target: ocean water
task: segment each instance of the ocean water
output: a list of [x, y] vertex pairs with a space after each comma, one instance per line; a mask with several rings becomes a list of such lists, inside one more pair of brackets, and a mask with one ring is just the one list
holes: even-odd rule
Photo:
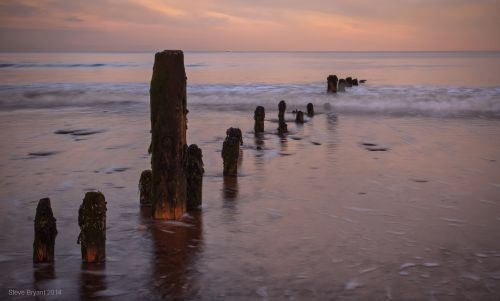
[[[301, 53], [185, 52], [185, 63], [188, 80], [188, 142], [198, 144], [203, 150], [205, 169], [202, 209], [179, 222], [153, 222], [146, 209], [139, 207], [137, 185], [141, 171], [149, 167], [149, 87], [154, 53], [0, 53], [0, 251], [0, 295], [8, 299], [8, 289], [61, 289], [61, 295], [39, 297], [43, 300], [95, 299], [112, 300], [162, 299], [173, 300], [498, 300], [500, 296], [500, 159], [500, 52], [341, 52]], [[102, 266], [81, 265], [77, 215], [85, 191], [101, 190], [107, 199], [107, 263]], [[54, 265], [32, 265], [33, 222], [37, 201], [50, 196], [59, 231]], [[237, 178], [223, 178], [220, 153], [226, 129], [233, 126], [242, 128], [244, 141]], [[326, 77], [331, 74], [367, 79], [366, 83], [335, 95], [326, 94]], [[276, 135], [278, 102], [283, 99], [288, 103], [286, 118], [290, 133], [282, 138]], [[258, 104], [266, 108], [265, 134], [257, 137], [253, 132], [253, 111]], [[302, 125], [294, 123], [293, 109], [303, 109], [311, 101], [317, 114]], [[61, 134], [61, 130], [80, 130], [71, 134]], [[370, 151], [371, 144], [385, 151]]]

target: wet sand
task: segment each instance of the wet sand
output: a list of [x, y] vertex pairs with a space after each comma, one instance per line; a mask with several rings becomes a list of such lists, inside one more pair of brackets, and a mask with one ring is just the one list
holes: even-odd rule
[[[9, 288], [53, 288], [63, 290], [60, 296], [40, 298], [44, 300], [85, 299], [89, 297], [125, 300], [145, 299], [240, 300], [325, 300], [336, 298], [343, 300], [498, 300], [500, 296], [500, 242], [497, 232], [500, 222], [500, 120], [484, 118], [449, 118], [352, 114], [335, 114], [316, 103], [317, 115], [302, 126], [295, 125], [293, 114], [287, 113], [289, 136], [277, 137], [277, 101], [266, 105], [266, 134], [256, 138], [253, 133], [253, 111], [208, 109], [201, 105], [188, 105], [188, 143], [197, 143], [203, 150], [205, 166], [203, 209], [179, 222], [151, 222], [146, 211], [140, 209], [137, 185], [141, 171], [149, 167], [149, 114], [145, 111], [120, 112], [76, 109], [53, 111], [29, 110], [0, 113], [0, 186], [0, 246], [1, 292], [4, 299]], [[81, 266], [78, 238], [77, 212], [86, 190], [102, 190], [108, 203], [107, 262], [103, 267]], [[50, 196], [59, 231], [56, 241], [55, 265], [32, 265], [33, 220], [38, 199]], [[243, 132], [244, 140], [238, 178], [223, 178], [220, 155], [225, 129], [239, 125]]]

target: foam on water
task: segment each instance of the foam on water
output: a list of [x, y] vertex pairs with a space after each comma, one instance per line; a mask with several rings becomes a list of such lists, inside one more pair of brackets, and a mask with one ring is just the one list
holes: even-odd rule
[[[401, 86], [387, 86], [369, 85], [350, 88], [346, 93], [327, 94], [323, 83], [299, 84], [248, 84], [244, 85], [228, 84], [188, 84], [188, 106], [204, 110], [245, 111], [252, 110], [258, 105], [263, 105], [269, 110], [275, 110], [279, 101], [283, 99], [287, 102], [289, 110], [303, 107], [309, 102], [314, 103], [317, 112], [331, 109], [335, 113], [365, 114], [406, 115], [473, 116], [500, 117], [500, 87], [475, 87]], [[149, 109], [149, 85], [145, 83], [125, 83], [119, 84], [88, 83], [84, 84], [57, 84], [5, 85], [0, 86], [0, 110], [69, 108], [74, 107], [104, 108], [145, 110]]]

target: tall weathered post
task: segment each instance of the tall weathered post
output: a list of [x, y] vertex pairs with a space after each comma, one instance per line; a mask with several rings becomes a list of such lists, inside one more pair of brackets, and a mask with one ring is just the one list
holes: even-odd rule
[[87, 192], [79, 209], [78, 223], [81, 230], [77, 243], [81, 244], [81, 252], [83, 262], [90, 263], [101, 263], [105, 261], [106, 222], [106, 210], [107, 212], [105, 197], [101, 192]]
[[304, 122], [304, 116], [303, 112], [299, 110], [298, 112], [297, 110], [295, 122], [301, 124], [305, 123]]
[[240, 150], [240, 143], [242, 144], [241, 130], [238, 128], [229, 128], [226, 132], [226, 137], [224, 143], [223, 141], [223, 146], [221, 155], [223, 159], [223, 176], [237, 176], [237, 167]]
[[202, 156], [202, 151], [196, 144], [192, 144], [187, 148], [186, 168], [187, 190], [187, 210], [193, 210], [197, 209], [201, 206], [202, 202], [202, 196], [203, 176], [204, 172]]
[[152, 214], [154, 219], [180, 219], [186, 211], [186, 189], [185, 162], [187, 120], [186, 116], [187, 112], [186, 95], [186, 77], [183, 52], [179, 50], [166, 50], [162, 52], [156, 53], [150, 89], [151, 123], [152, 139], [151, 150], [152, 156], [151, 160], [152, 166]]
[[144, 170], [141, 174], [139, 183], [140, 203], [141, 206], [150, 206], [151, 204], [152, 182], [152, 171], [150, 170]]
[[39, 200], [36, 210], [36, 214], [34, 222], [34, 234], [35, 234], [33, 246], [33, 262], [37, 263], [46, 262], [54, 262], [54, 255], [55, 239], [57, 235], [56, 219], [54, 219], [49, 198], [44, 198]]
[[264, 107], [260, 106], [257, 106], [254, 113], [254, 121], [255, 119], [254, 130], [255, 134], [257, 134], [263, 132], [264, 132], [264, 127], [265, 111]]
[[337, 92], [337, 88], [338, 78], [336, 75], [329, 75], [327, 78], [327, 92], [331, 93], [335, 93]]
[[288, 132], [287, 127], [284, 116], [286, 109], [286, 102], [283, 100], [281, 100], [278, 105], [279, 113], [278, 112], [279, 123], [278, 132], [279, 134], [283, 134]]
[[307, 115], [310, 117], [314, 116], [314, 107], [312, 103], [308, 103], [307, 106]]

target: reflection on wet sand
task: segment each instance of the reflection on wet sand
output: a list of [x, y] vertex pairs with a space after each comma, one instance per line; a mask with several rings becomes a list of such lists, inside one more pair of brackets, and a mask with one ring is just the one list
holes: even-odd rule
[[338, 116], [332, 113], [327, 113], [326, 115], [325, 113], [326, 119], [326, 127], [328, 131], [327, 149], [327, 153], [330, 155], [334, 153], [338, 143], [337, 133], [336, 130], [338, 126]]
[[107, 289], [106, 278], [106, 267], [105, 263], [82, 263], [81, 267], [80, 280], [79, 282], [80, 286], [80, 299], [83, 300], [93, 299], [94, 298], [99, 297], [99, 292], [105, 291]]
[[285, 154], [287, 152], [288, 148], [288, 143], [287, 136], [285, 135], [279, 135], [280, 141], [280, 152], [281, 154]]
[[231, 201], [235, 200], [238, 196], [238, 177], [236, 176], [224, 176], [223, 179], [223, 190], [222, 188], [223, 195], [223, 199], [226, 201]]
[[264, 133], [255, 133], [254, 141], [256, 148], [257, 151], [255, 155], [255, 160], [256, 170], [260, 172], [264, 172], [264, 157], [263, 159], [264, 153], [265, 144], [264, 139]]
[[54, 267], [54, 263], [37, 263], [33, 265], [34, 288], [36, 290], [42, 290], [46, 288], [45, 285], [47, 283], [51, 280], [56, 279], [55, 269]]
[[156, 221], [152, 223], [150, 228], [152, 235], [153, 242], [152, 271], [152, 287], [163, 300], [179, 300], [192, 299], [199, 295], [200, 289], [199, 285], [195, 280], [197, 254], [200, 252], [202, 244], [202, 214], [200, 210], [192, 213], [179, 221]]
[[36, 285], [40, 282], [47, 280], [55, 279], [56, 277], [54, 265], [54, 263], [39, 263], [33, 265], [33, 273], [35, 284]]

